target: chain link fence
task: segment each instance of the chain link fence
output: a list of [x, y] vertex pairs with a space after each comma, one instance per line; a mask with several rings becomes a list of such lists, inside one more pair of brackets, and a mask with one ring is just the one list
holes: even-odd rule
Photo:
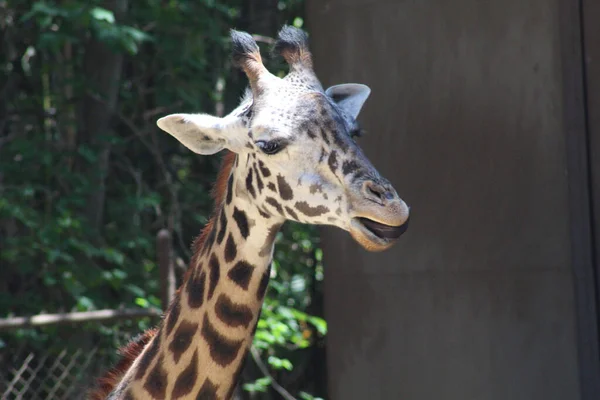
[[77, 349], [73, 351], [64, 349], [57, 354], [38, 352], [23, 351], [13, 355], [8, 355], [1, 360], [2, 375], [0, 379], [0, 385], [3, 389], [2, 400], [12, 400], [81, 399], [83, 394], [93, 383], [95, 378], [109, 363], [106, 358], [96, 358], [99, 349], [95, 347], [88, 351]]
[[[14, 341], [19, 344], [15, 346], [8, 345], [0, 350], [0, 400], [67, 400], [84, 399], [87, 391], [94, 386], [96, 380], [119, 359], [117, 349], [141, 332], [133, 320], [124, 329], [123, 322], [115, 326], [103, 324], [98, 328], [105, 332], [104, 336], [99, 336], [97, 332], [89, 329], [89, 323], [73, 324], [67, 328], [62, 328], [60, 333], [54, 332], [49, 336], [39, 335], [43, 337], [43, 346], [31, 339]], [[38, 332], [30, 336], [36, 337]]]

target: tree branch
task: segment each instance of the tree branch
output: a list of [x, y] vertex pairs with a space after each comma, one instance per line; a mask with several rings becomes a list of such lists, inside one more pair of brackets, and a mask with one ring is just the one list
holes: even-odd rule
[[257, 349], [253, 345], [250, 351], [253, 358], [258, 367], [265, 376], [269, 377], [271, 381], [271, 385], [275, 391], [277, 391], [284, 399], [289, 400], [296, 400], [288, 391], [278, 384], [269, 372], [267, 367], [262, 361], [259, 354]]
[[17, 317], [0, 319], [0, 331], [20, 328], [60, 324], [65, 324], [79, 322], [102, 321], [107, 321], [123, 319], [150, 317], [161, 317], [162, 311], [152, 308], [146, 309], [123, 309], [119, 310], [111, 309], [93, 311], [52, 314], [43, 314], [27, 317]]

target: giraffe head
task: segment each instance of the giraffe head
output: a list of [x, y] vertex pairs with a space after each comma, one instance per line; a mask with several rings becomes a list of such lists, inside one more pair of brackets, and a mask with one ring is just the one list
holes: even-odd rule
[[174, 114], [159, 119], [157, 123], [159, 127], [178, 139], [184, 146], [199, 154], [210, 155], [226, 149], [237, 154], [227, 192], [252, 203], [257, 218], [275, 218], [282, 222], [287, 219], [304, 223], [333, 225], [348, 231], [365, 249], [379, 251], [388, 248], [407, 228], [409, 209], [389, 182], [381, 176], [354, 140], [360, 131], [356, 119], [370, 92], [367, 86], [359, 84], [340, 84], [324, 90], [312, 69], [312, 60], [306, 34], [301, 30], [291, 27], [283, 27], [273, 50], [285, 59], [290, 68], [288, 75], [281, 79], [270, 73], [263, 64], [258, 46], [249, 34], [232, 30], [233, 63], [245, 71], [251, 87], [233, 112], [222, 118], [204, 114]]

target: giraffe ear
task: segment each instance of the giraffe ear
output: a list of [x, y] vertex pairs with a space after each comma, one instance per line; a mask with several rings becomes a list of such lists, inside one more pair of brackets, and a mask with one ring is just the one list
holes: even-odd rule
[[245, 131], [245, 124], [237, 117], [233, 116], [229, 116], [222, 118], [216, 117], [206, 114], [172, 114], [159, 119], [157, 122], [159, 128], [170, 134], [186, 147], [197, 154], [208, 155], [214, 154], [225, 148], [238, 152], [240, 145], [239, 134]]
[[354, 118], [358, 116], [362, 107], [370, 94], [371, 90], [368, 86], [362, 84], [350, 83], [332, 86], [328, 88], [325, 93], [332, 98], [335, 103], [343, 110]]

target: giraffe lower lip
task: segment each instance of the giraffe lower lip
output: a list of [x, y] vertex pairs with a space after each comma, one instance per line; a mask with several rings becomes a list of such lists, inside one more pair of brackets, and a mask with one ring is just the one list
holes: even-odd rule
[[366, 218], [360, 217], [355, 218], [368, 230], [372, 233], [379, 238], [384, 239], [393, 240], [398, 238], [407, 230], [408, 224], [408, 220], [403, 224], [399, 226], [392, 226], [383, 224]]

